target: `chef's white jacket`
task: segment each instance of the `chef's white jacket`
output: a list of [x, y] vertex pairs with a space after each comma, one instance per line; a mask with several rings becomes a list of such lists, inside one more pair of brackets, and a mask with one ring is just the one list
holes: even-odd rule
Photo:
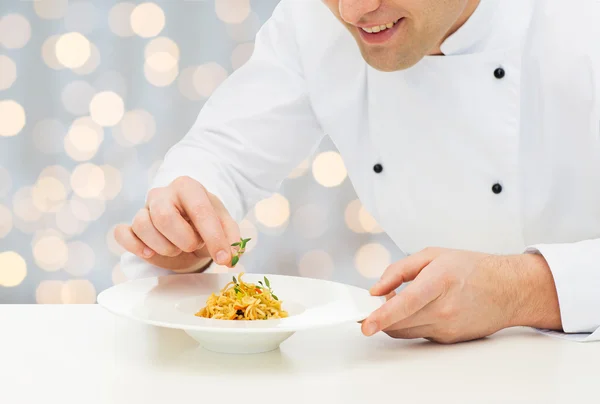
[[[443, 56], [428, 56], [409, 70], [387, 73], [375, 70], [363, 60], [354, 39], [320, 0], [282, 0], [257, 36], [253, 57], [221, 86], [207, 102], [189, 133], [168, 152], [153, 186], [165, 186], [180, 175], [195, 178], [221, 199], [235, 219], [241, 220], [256, 202], [274, 193], [291, 170], [314, 151], [323, 136], [329, 136], [340, 151], [358, 197], [399, 248], [410, 253], [431, 245], [501, 254], [540, 253], [547, 259], [556, 283], [565, 335], [577, 333], [580, 340], [600, 340], [600, 45], [600, 2], [589, 0], [563, 2], [548, 0], [484, 0], [467, 23], [442, 44]], [[122, 261], [125, 274], [135, 277], [165, 273], [127, 254]]]

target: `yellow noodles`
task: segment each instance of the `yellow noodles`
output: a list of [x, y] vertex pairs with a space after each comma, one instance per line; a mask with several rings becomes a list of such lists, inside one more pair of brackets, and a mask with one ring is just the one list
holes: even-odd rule
[[268, 279], [265, 278], [265, 283], [259, 282], [259, 284], [247, 283], [242, 280], [243, 273], [242, 272], [236, 280], [235, 276], [220, 292], [219, 295], [212, 294], [207, 300], [206, 306], [194, 315], [200, 317], [227, 320], [259, 320], [278, 319], [288, 317], [288, 313], [282, 309], [281, 304], [277, 297], [272, 292]]

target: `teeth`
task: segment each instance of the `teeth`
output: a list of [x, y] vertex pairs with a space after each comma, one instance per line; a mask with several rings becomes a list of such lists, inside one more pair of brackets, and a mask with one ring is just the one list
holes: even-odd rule
[[369, 28], [362, 28], [364, 32], [371, 33], [378, 33], [391, 28], [399, 21], [399, 19], [395, 21], [394, 22], [383, 25], [371, 27]]

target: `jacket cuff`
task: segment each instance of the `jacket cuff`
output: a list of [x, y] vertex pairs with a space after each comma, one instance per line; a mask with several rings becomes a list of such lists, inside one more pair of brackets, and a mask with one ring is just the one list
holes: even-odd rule
[[575, 243], [559, 244], [539, 244], [528, 247], [525, 252], [541, 254], [548, 264], [553, 275], [558, 296], [564, 333], [593, 333], [600, 329], [600, 239], [594, 239]]

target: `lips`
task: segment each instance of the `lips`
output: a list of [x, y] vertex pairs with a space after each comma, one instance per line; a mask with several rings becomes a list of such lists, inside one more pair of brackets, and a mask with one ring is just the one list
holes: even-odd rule
[[362, 30], [367, 33], [371, 34], [376, 33], [374, 34], [379, 33], [392, 28], [397, 24], [400, 19], [398, 19], [394, 21], [386, 24], [369, 26], [370, 27], [361, 27]]

